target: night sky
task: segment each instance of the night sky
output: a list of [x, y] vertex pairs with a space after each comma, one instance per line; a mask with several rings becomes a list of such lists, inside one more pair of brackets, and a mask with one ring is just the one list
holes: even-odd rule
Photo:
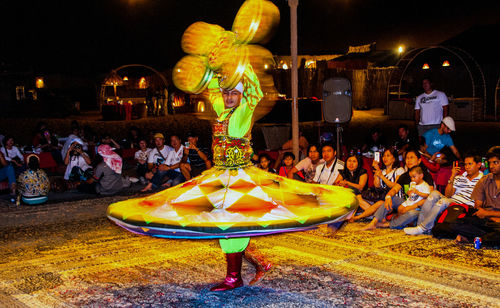
[[[28, 66], [42, 72], [75, 72], [85, 74], [101, 73], [123, 64], [138, 63], [150, 65], [160, 70], [172, 67], [183, 54], [180, 45], [180, 39], [187, 26], [196, 21], [216, 23], [230, 30], [235, 15], [244, 0], [57, 0], [34, 1], [14, 0], [5, 0], [0, 4], [1, 40], [0, 62]], [[500, 23], [500, 1], [477, 1], [422, 0], [418, 1], [392, 0], [299, 0], [298, 14], [299, 30], [299, 54], [332, 54], [346, 51], [348, 46], [377, 42], [377, 49], [392, 49], [401, 43], [411, 47], [420, 47], [439, 43], [456, 35], [473, 26]], [[275, 54], [290, 54], [289, 9], [286, 0], [272, 0], [281, 10], [281, 23], [274, 38], [265, 46]]]

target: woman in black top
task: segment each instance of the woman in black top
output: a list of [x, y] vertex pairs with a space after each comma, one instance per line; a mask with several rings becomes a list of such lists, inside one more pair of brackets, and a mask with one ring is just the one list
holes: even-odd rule
[[345, 168], [341, 171], [337, 180], [337, 185], [347, 187], [352, 189], [356, 195], [359, 202], [361, 198], [361, 192], [366, 185], [368, 178], [367, 171], [362, 168], [362, 162], [360, 157], [356, 155], [350, 155], [347, 159], [345, 164]]

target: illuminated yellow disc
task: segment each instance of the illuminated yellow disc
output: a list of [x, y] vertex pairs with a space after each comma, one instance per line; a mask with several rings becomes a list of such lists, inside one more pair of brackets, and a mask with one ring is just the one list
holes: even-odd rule
[[225, 31], [220, 37], [217, 43], [208, 55], [208, 63], [209, 67], [213, 70], [217, 70], [225, 63], [230, 62], [235, 60], [232, 58], [232, 54], [233, 46], [235, 42], [235, 36], [236, 36], [233, 32], [229, 31]]
[[246, 0], [240, 8], [233, 23], [232, 30], [237, 36], [237, 42], [241, 44], [252, 43], [265, 43], [270, 37], [273, 31], [278, 24], [280, 19], [280, 14], [279, 10], [271, 1], [265, 0]]
[[249, 62], [249, 58], [248, 47], [245, 45], [234, 45], [234, 47], [228, 52], [228, 56], [233, 60], [225, 63], [221, 66], [218, 72], [220, 73], [221, 77], [219, 80], [219, 86], [224, 89], [233, 89], [238, 83], [241, 79]]
[[183, 57], [180, 61], [178, 61], [173, 70], [172, 77], [174, 83], [177, 88], [185, 92], [192, 93], [200, 93], [205, 90], [213, 76], [213, 72], [207, 66], [207, 61], [206, 57], [192, 55], [188, 55]]
[[201, 22], [195, 22], [187, 28], [183, 34], [181, 41], [181, 46], [184, 52], [195, 55], [207, 55], [215, 46], [220, 39], [220, 36], [226, 31], [222, 27], [218, 25]]

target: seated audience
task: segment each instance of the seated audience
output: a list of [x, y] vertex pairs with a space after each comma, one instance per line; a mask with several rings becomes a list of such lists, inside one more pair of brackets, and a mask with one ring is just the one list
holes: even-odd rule
[[71, 131], [70, 135], [66, 138], [66, 141], [61, 151], [61, 155], [63, 158], [67, 156], [67, 152], [73, 141], [73, 140], [78, 139], [80, 140], [83, 151], [88, 151], [88, 144], [83, 141], [81, 134], [81, 130], [79, 125], [77, 121], [72, 121], [71, 126]]
[[360, 195], [362, 190], [365, 188], [368, 178], [366, 170], [362, 166], [362, 162], [360, 157], [356, 155], [350, 155], [347, 159], [345, 164], [345, 168], [341, 171], [337, 180], [335, 184], [342, 186], [347, 187], [352, 189], [356, 195]]
[[336, 158], [336, 151], [333, 145], [329, 143], [327, 143], [322, 146], [322, 158], [325, 162], [318, 164], [313, 181], [315, 183], [328, 185], [332, 185], [336, 182], [341, 170], [345, 169], [344, 168], [344, 162]]
[[434, 163], [438, 166], [437, 170], [433, 170], [431, 173], [437, 190], [438, 190], [443, 194], [447, 185], [447, 183], [450, 177], [453, 165], [458, 162], [457, 158], [449, 147], [445, 146], [440, 151], [435, 153], [431, 158], [430, 163]]
[[[431, 175], [426, 171], [424, 166], [421, 163], [421, 158], [419, 152], [413, 149], [408, 149], [405, 159], [405, 166], [406, 172], [399, 176], [395, 184], [386, 195], [384, 201], [384, 206], [380, 206], [376, 211], [373, 219], [364, 229], [366, 230], [373, 229], [379, 226], [387, 226], [386, 221], [386, 216], [390, 213], [397, 210], [400, 206], [409, 196], [410, 183], [413, 181], [412, 177], [409, 172], [413, 167], [420, 166], [423, 171], [423, 180], [432, 188], [434, 184]], [[418, 215], [417, 211], [408, 211], [397, 216], [390, 221], [389, 227], [393, 228], [403, 226], [416, 219]]]
[[160, 187], [168, 180], [167, 175], [168, 171], [173, 169], [167, 165], [167, 158], [173, 149], [171, 147], [164, 145], [165, 141], [163, 133], [156, 133], [154, 136], [155, 146], [149, 154], [148, 159], [148, 166], [149, 172], [144, 176], [150, 181], [146, 187], [141, 192], [147, 192], [151, 191]]
[[[294, 154], [290, 152], [285, 152], [283, 156], [283, 164], [279, 169], [278, 174], [281, 176], [285, 177], [289, 177], [289, 173], [291, 172], [295, 158]], [[295, 173], [293, 178], [297, 179], [295, 180], [305, 181], [305, 180], [301, 172], [300, 171]]]
[[427, 146], [427, 150], [430, 155], [440, 151], [444, 146], [448, 146], [456, 156], [460, 160], [460, 154], [455, 146], [451, 137], [449, 134], [453, 131], [455, 131], [455, 125], [454, 121], [451, 117], [447, 116], [442, 121], [439, 128], [435, 128], [428, 131], [423, 134], [423, 138], [425, 139]]
[[465, 156], [465, 172], [460, 174], [461, 169], [458, 165], [452, 169], [450, 178], [447, 184], [444, 195], [437, 190], [432, 191], [430, 195], [424, 203], [418, 216], [417, 226], [404, 229], [405, 233], [411, 235], [430, 234], [438, 215], [452, 203], [465, 204], [470, 207], [474, 207], [474, 202], [471, 195], [474, 188], [479, 180], [484, 176], [480, 170], [481, 166], [481, 157], [471, 154]]
[[[448, 225], [449, 235], [456, 235], [456, 242], [471, 242], [476, 237], [480, 237], [483, 246], [496, 246], [500, 245], [500, 172], [500, 146], [495, 146], [489, 150], [486, 156], [488, 160], [490, 173], [484, 176], [479, 180], [474, 188], [471, 196], [475, 204], [474, 209], [469, 209], [465, 217]], [[433, 235], [441, 237], [437, 234], [442, 234], [439, 229], [443, 224], [437, 224], [432, 230]]]
[[367, 171], [362, 167], [361, 157], [356, 155], [350, 155], [347, 159], [345, 163], [345, 168], [341, 171], [335, 184], [341, 186], [347, 187], [352, 189], [358, 200], [358, 202], [362, 202], [361, 192], [365, 187], [367, 183], [368, 179]]
[[371, 129], [369, 134], [366, 138], [364, 145], [360, 148], [363, 153], [371, 151], [374, 152], [384, 150], [387, 144], [385, 138], [382, 133], [379, 127], [376, 126]]
[[95, 193], [103, 195], [112, 195], [117, 193], [131, 185], [131, 180], [127, 177], [122, 177], [122, 159], [118, 154], [114, 152], [110, 146], [106, 144], [101, 144], [97, 150], [99, 155], [96, 159], [101, 160], [95, 168], [93, 180], [79, 185], [77, 190], [84, 192], [91, 193]]
[[204, 171], [211, 168], [211, 162], [209, 159], [209, 150], [203, 147], [198, 147], [198, 135], [192, 132], [188, 134], [188, 141], [184, 149], [184, 156], [181, 165], [181, 171], [185, 179], [188, 180], [199, 175]]
[[369, 189], [365, 192], [362, 193], [362, 197], [359, 203], [360, 207], [365, 211], [359, 215], [353, 217], [352, 222], [373, 215], [378, 208], [384, 204], [384, 198], [387, 193], [396, 183], [400, 175], [406, 172], [404, 169], [398, 166], [398, 152], [393, 149], [386, 149], [382, 156], [382, 162], [384, 166], [383, 170], [380, 169], [379, 163], [374, 160], [372, 165], [374, 172], [374, 187]]
[[141, 135], [140, 130], [135, 126], [133, 126], [129, 128], [127, 138], [123, 139], [121, 143], [122, 147], [122, 148], [131, 149], [138, 149], [139, 147], [139, 143], [141, 139]]
[[135, 160], [137, 164], [136, 171], [137, 176], [138, 176], [142, 184], [146, 184], [145, 174], [149, 171], [148, 166], [148, 156], [152, 149], [148, 148], [147, 146], [147, 142], [143, 137], [139, 142], [139, 149], [135, 152], [134, 157]]
[[18, 178], [18, 192], [23, 203], [31, 205], [35, 205], [45, 203], [48, 199], [48, 195], [50, 187], [50, 183], [47, 174], [40, 168], [39, 163], [39, 157], [35, 154], [30, 154], [27, 158], [27, 170], [20, 174]]
[[16, 183], [15, 172], [13, 166], [6, 160], [2, 151], [0, 151], [0, 181], [4, 181], [6, 178], [8, 181], [8, 183], [11, 189], [11, 195], [14, 196], [16, 191]]
[[294, 175], [298, 172], [302, 172], [303, 175], [306, 182], [312, 183], [315, 175], [316, 169], [318, 165], [324, 162], [324, 161], [320, 156], [318, 145], [310, 144], [308, 148], [308, 156], [302, 160], [296, 165], [294, 166], [288, 175], [289, 178], [294, 178]]
[[410, 136], [410, 131], [408, 125], [404, 124], [400, 124], [398, 127], [398, 136], [396, 141], [394, 144], [398, 152], [398, 155], [399, 161], [403, 161], [404, 154], [405, 154], [407, 149], [410, 147], [413, 142], [412, 138]]
[[265, 153], [263, 153], [258, 156], [258, 163], [257, 167], [265, 171], [272, 173], [276, 173], [276, 170], [270, 167], [271, 161], [271, 159], [269, 155]]
[[59, 142], [55, 136], [53, 136], [49, 129], [44, 129], [42, 133], [42, 137], [39, 144], [42, 151], [45, 152], [50, 152], [54, 160], [59, 164], [63, 164], [63, 160], [61, 154], [61, 148], [62, 148], [59, 144]]
[[171, 150], [167, 158], [167, 164], [172, 169], [168, 172], [167, 177], [168, 177], [167, 186], [175, 186], [185, 181], [180, 169], [180, 164], [182, 159], [184, 155], [184, 147], [181, 143], [180, 138], [176, 135], [172, 135], [170, 139], [170, 145], [173, 150]]
[[108, 134], [103, 134], [101, 140], [98, 144], [98, 146], [101, 145], [109, 145], [113, 150], [117, 150], [121, 149], [121, 146]]
[[3, 154], [5, 159], [10, 164], [13, 166], [16, 174], [17, 175], [21, 173], [25, 170], [24, 161], [24, 157], [21, 153], [19, 149], [14, 145], [14, 140], [13, 136], [6, 135], [4, 139], [4, 146], [0, 150]]
[[32, 144], [34, 147], [38, 147], [40, 145], [41, 141], [43, 138], [43, 132], [46, 128], [47, 130], [47, 125], [45, 122], [41, 121], [37, 123], [34, 134], [33, 133]]
[[83, 149], [83, 142], [80, 138], [76, 138], [70, 141], [70, 145], [66, 153], [64, 161], [67, 167], [64, 175], [64, 179], [72, 182], [76, 182], [85, 181], [91, 178], [93, 173], [93, 170], [91, 166], [92, 162], [89, 156]]

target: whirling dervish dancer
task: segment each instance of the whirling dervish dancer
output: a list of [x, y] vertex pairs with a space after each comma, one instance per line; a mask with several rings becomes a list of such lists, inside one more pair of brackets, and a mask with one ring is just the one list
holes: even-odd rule
[[272, 265], [254, 249], [248, 248], [251, 237], [286, 232], [310, 230], [322, 224], [347, 220], [357, 208], [357, 201], [352, 191], [343, 187], [305, 183], [270, 173], [253, 166], [251, 162], [252, 150], [250, 136], [254, 111], [263, 96], [259, 81], [250, 63], [241, 60], [231, 75], [215, 74], [199, 69], [206, 61], [202, 57], [189, 55], [179, 62], [173, 70], [191, 79], [193, 74], [204, 80], [194, 82], [195, 92], [183, 84], [187, 92], [197, 93], [207, 91], [209, 101], [217, 115], [212, 131], [213, 137], [212, 147], [214, 167], [186, 182], [144, 198], [132, 199], [112, 204], [108, 209], [108, 217], [121, 227], [136, 233], [168, 238], [219, 239], [222, 250], [226, 253], [227, 273], [225, 280], [210, 290], [215, 291], [225, 291], [243, 286], [241, 268], [243, 256], [256, 267], [256, 274], [250, 283], [258, 282]]

